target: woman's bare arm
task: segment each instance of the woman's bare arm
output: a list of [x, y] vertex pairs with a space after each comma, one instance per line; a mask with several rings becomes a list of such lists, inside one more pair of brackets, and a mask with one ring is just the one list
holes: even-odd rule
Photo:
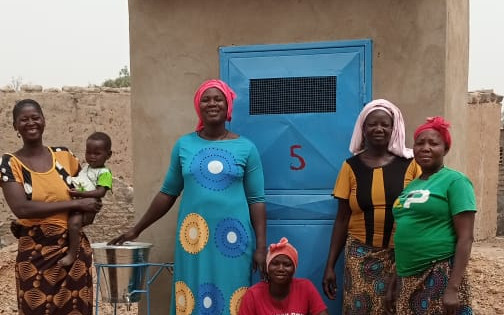
[[71, 211], [92, 212], [96, 213], [100, 210], [102, 205], [101, 201], [92, 198], [88, 198], [64, 201], [48, 202], [28, 200], [25, 193], [24, 189], [20, 183], [16, 182], [4, 182], [1, 185], [5, 199], [11, 210], [17, 218], [23, 219], [44, 218], [58, 213]]

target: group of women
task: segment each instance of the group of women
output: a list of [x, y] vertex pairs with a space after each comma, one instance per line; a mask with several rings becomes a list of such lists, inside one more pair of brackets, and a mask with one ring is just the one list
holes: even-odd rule
[[349, 149], [354, 155], [343, 163], [334, 188], [334, 196], [339, 202], [337, 217], [335, 221], [323, 281], [323, 289], [328, 298], [334, 299], [337, 288], [334, 266], [344, 246], [345, 252], [343, 314], [472, 314], [470, 303], [469, 288], [465, 271], [469, 259], [473, 237], [474, 216], [476, 209], [475, 195], [471, 182], [464, 174], [444, 166], [444, 158], [451, 146], [449, 123], [441, 117], [430, 118], [415, 130], [413, 150], [405, 148], [403, 119], [398, 107], [385, 100], [374, 100], [364, 107], [356, 122]]
[[[398, 108], [387, 100], [375, 100], [365, 106], [357, 119], [350, 146], [353, 155], [343, 163], [334, 188], [334, 196], [339, 201], [323, 281], [323, 291], [332, 300], [340, 288], [344, 293], [343, 314], [471, 314], [468, 283], [465, 274], [472, 244], [475, 200], [471, 183], [465, 175], [444, 166], [443, 160], [451, 145], [448, 122], [439, 117], [429, 119], [415, 131], [413, 150], [406, 148], [403, 118]], [[221, 80], [208, 80], [199, 87], [194, 97], [194, 106], [199, 119], [196, 131], [180, 137], [172, 149], [170, 165], [161, 187], [143, 216], [130, 230], [109, 242], [115, 245], [136, 239], [142, 232], [168, 212], [183, 191], [178, 216], [171, 314], [328, 314], [327, 308], [310, 281], [293, 277], [298, 264], [297, 250], [285, 238], [267, 248], [264, 184], [261, 160], [255, 145], [249, 140], [226, 129], [226, 122], [231, 120], [235, 92]], [[18, 219], [11, 228], [19, 240], [16, 268], [17, 293], [20, 314], [92, 314], [91, 250], [85, 234], [81, 232], [81, 246], [74, 264], [65, 267], [56, 262], [65, 255], [68, 245], [66, 217], [72, 211], [97, 213], [101, 208], [101, 202], [92, 198], [70, 199], [66, 178], [79, 172], [78, 160], [64, 147], [45, 147], [42, 140], [45, 120], [40, 104], [33, 100], [22, 100], [13, 107], [13, 125], [24, 144], [17, 152], [3, 155], [0, 164], [4, 197]], [[334, 266], [345, 247], [344, 289], [337, 287]], [[251, 272], [259, 269], [264, 281], [251, 287]]]

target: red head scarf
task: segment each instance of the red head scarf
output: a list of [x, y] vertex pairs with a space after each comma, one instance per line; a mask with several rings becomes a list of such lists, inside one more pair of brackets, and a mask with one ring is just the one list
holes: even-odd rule
[[235, 92], [222, 80], [213, 79], [203, 82], [197, 90], [194, 97], [194, 106], [199, 119], [198, 123], [196, 127], [196, 131], [199, 131], [203, 129], [203, 123], [201, 119], [200, 107], [200, 103], [201, 97], [204, 92], [210, 88], [216, 88], [220, 90], [224, 95], [226, 99], [227, 103], [227, 121], [230, 121], [232, 116], [233, 101], [236, 97]]
[[273, 244], [270, 245], [266, 258], [266, 264], [267, 270], [270, 263], [273, 258], [279, 255], [285, 255], [289, 257], [292, 261], [294, 265], [295, 269], [297, 269], [298, 261], [298, 254], [296, 249], [289, 243], [287, 238], [282, 237], [279, 243]]
[[432, 129], [439, 132], [445, 144], [447, 151], [451, 146], [451, 137], [450, 133], [448, 129], [450, 127], [450, 123], [443, 118], [444, 117], [436, 116], [427, 118], [425, 123], [421, 125], [415, 130], [414, 135], [414, 139], [416, 140], [420, 133], [428, 129]]

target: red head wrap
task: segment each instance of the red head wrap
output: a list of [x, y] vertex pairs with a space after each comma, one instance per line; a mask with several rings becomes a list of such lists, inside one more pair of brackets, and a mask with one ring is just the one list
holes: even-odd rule
[[444, 117], [436, 116], [427, 118], [425, 123], [421, 125], [415, 130], [414, 135], [414, 139], [416, 140], [420, 133], [428, 129], [432, 129], [439, 132], [445, 144], [447, 151], [451, 145], [451, 138], [450, 133], [448, 129], [450, 127], [450, 123], [443, 118]]
[[270, 263], [273, 258], [279, 255], [285, 255], [289, 257], [292, 261], [294, 265], [295, 269], [297, 269], [298, 261], [298, 254], [296, 249], [289, 243], [287, 238], [282, 237], [279, 243], [273, 244], [270, 245], [266, 258], [266, 264], [267, 270]]
[[203, 129], [203, 124], [201, 119], [200, 106], [201, 97], [204, 92], [210, 88], [216, 88], [220, 90], [224, 95], [226, 99], [227, 105], [227, 121], [230, 121], [232, 116], [233, 101], [236, 97], [235, 92], [222, 80], [213, 79], [203, 82], [197, 90], [194, 97], [194, 106], [199, 119], [198, 123], [196, 127], [196, 131]]

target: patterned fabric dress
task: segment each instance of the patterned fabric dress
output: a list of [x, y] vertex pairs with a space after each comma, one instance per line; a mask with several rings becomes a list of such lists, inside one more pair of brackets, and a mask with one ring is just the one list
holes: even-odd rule
[[[441, 315], [445, 314], [442, 298], [447, 286], [453, 267], [453, 259], [447, 259], [433, 264], [432, 266], [420, 274], [407, 277], [398, 277], [397, 284], [398, 291], [397, 294], [396, 308], [397, 314], [412, 315]], [[460, 305], [456, 311], [456, 315], [473, 315], [471, 290], [467, 272], [462, 277], [461, 283], [458, 289], [458, 296]]]
[[383, 314], [387, 281], [394, 270], [394, 256], [393, 245], [394, 219], [392, 213], [392, 208], [394, 201], [406, 185], [420, 174], [420, 170], [414, 160], [396, 157], [388, 164], [382, 167], [371, 168], [364, 164], [358, 155], [346, 160], [343, 164], [336, 183], [333, 194], [336, 198], [348, 200], [352, 212], [348, 228], [348, 236], [345, 249], [345, 264], [343, 314]]
[[[80, 246], [75, 263], [65, 268], [56, 263], [65, 256], [68, 247], [67, 228], [67, 219], [68, 213], [64, 212], [41, 219], [19, 219], [13, 226], [13, 230], [18, 238], [18, 252], [15, 269], [19, 314], [24, 315], [46, 314], [59, 315], [88, 315], [92, 314], [93, 299], [91, 271], [92, 253], [88, 240], [82, 232]], [[49, 148], [53, 158], [53, 166], [49, 171], [42, 173], [32, 171], [19, 160], [10, 154], [3, 155], [0, 164], [2, 182], [17, 182], [23, 185], [28, 200], [51, 202], [70, 200], [66, 181], [70, 182], [70, 176], [76, 174], [78, 170], [78, 160], [65, 148]]]
[[179, 138], [173, 149], [171, 159], [171, 164], [160, 192], [172, 195], [179, 195], [183, 188], [183, 194], [178, 215], [174, 284], [171, 307], [171, 314], [237, 314], [242, 296], [251, 283], [252, 254], [255, 248], [255, 235], [250, 219], [249, 204], [260, 202], [264, 202], [264, 179], [259, 155], [254, 144], [242, 136], [236, 139], [211, 141], [202, 139], [195, 132]]

